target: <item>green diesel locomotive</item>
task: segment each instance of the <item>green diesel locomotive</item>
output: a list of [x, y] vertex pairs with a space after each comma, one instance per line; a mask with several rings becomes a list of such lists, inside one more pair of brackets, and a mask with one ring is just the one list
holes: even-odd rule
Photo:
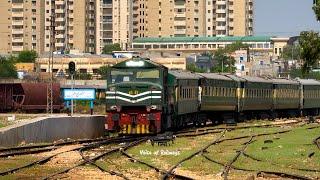
[[178, 129], [190, 125], [205, 125], [207, 121], [216, 122], [222, 122], [231, 119], [238, 121], [245, 119], [250, 119], [255, 118], [259, 119], [265, 117], [269, 118], [319, 114], [320, 104], [320, 82], [313, 80], [307, 80], [267, 79], [255, 77], [240, 77], [228, 74], [200, 73], [194, 73], [182, 71], [173, 71], [148, 59], [138, 58], [134, 58], [114, 65], [108, 72], [107, 82], [106, 101], [107, 116], [106, 125], [108, 130], [112, 131], [116, 131], [122, 134], [156, 134], [169, 129]]

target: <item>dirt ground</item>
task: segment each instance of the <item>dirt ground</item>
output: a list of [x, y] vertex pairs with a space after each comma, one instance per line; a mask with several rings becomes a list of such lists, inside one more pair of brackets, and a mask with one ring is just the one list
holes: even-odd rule
[[[267, 134], [276, 132], [290, 130], [287, 133], [267, 135], [255, 137], [252, 143], [248, 145], [244, 152], [259, 160], [255, 160], [247, 157], [241, 154], [236, 161], [231, 165], [237, 168], [242, 168], [245, 170], [238, 170], [231, 168], [229, 172], [228, 179], [245, 179], [249, 180], [258, 179], [285, 179], [278, 176], [266, 174], [261, 177], [256, 176], [259, 171], [273, 171], [302, 176], [314, 179], [320, 178], [320, 149], [311, 141], [320, 135], [320, 124], [315, 124], [298, 123], [294, 120], [279, 120], [274, 122], [268, 121], [263, 123], [268, 124], [281, 125], [274, 127], [252, 128], [227, 131], [222, 138], [232, 138], [244, 136], [251, 136], [263, 133]], [[135, 180], [146, 179], [161, 179], [163, 174], [151, 168], [141, 164], [123, 155], [119, 152], [117, 152], [102, 158], [95, 162], [100, 168], [88, 163], [85, 165], [77, 167], [51, 179], [96, 179], [117, 180], [122, 178], [110, 172], [114, 172], [121, 174], [126, 178]], [[182, 163], [172, 171], [176, 174], [199, 180], [207, 179], [218, 180], [224, 179], [223, 176], [224, 167], [230, 162], [249, 139], [248, 138], [226, 141], [221, 143], [212, 145], [205, 151]], [[128, 150], [126, 152], [135, 158], [159, 168], [164, 171], [167, 171], [177, 163], [216, 139], [222, 134], [217, 133], [193, 137], [185, 137], [177, 138], [174, 143], [167, 146], [152, 146], [149, 142], [143, 143]], [[42, 165], [38, 165], [32, 168], [28, 168], [0, 178], [1, 179], [40, 179], [54, 173], [77, 164], [83, 160], [80, 154], [77, 150], [82, 145], [68, 145], [49, 152], [41, 153], [34, 155], [29, 155], [5, 158], [0, 158], [0, 172], [6, 170], [8, 166], [13, 167], [53, 155], [57, 155], [49, 161]], [[99, 147], [94, 150], [87, 152], [86, 155], [93, 157], [110, 147]], [[221, 164], [214, 163], [205, 159], [205, 156]], [[245, 123], [245, 125], [254, 126], [256, 122]], [[104, 172], [100, 169], [105, 169], [109, 172]], [[312, 171], [306, 171], [301, 169], [307, 169]]]

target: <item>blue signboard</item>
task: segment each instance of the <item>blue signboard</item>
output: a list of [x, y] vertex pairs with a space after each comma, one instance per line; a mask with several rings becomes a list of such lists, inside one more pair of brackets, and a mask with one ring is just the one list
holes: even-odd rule
[[95, 100], [96, 96], [95, 89], [64, 89], [64, 93], [63, 91], [64, 96], [64, 100]]

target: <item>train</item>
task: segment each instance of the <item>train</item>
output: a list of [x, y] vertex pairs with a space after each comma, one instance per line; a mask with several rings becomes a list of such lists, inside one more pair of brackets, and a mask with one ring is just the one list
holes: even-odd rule
[[169, 130], [174, 130], [183, 128], [190, 125], [199, 126], [204, 125], [211, 121], [212, 123], [239, 122], [251, 119], [274, 119], [280, 117], [314, 116], [319, 114], [320, 106], [320, 82], [312, 79], [276, 79], [246, 76], [242, 77], [231, 74], [205, 73], [196, 73], [179, 70], [171, 70], [149, 59], [139, 58], [133, 58], [114, 65], [107, 73], [106, 106], [107, 117], [106, 118], [106, 127], [109, 131], [113, 131], [122, 134], [157, 134]]
[[[0, 112], [18, 112], [16, 111], [25, 112], [33, 112], [35, 113], [46, 112], [47, 108], [47, 89], [49, 85], [48, 83], [17, 83], [8, 81], [8, 82], [0, 84]], [[54, 112], [60, 112], [61, 109], [63, 109], [63, 102], [60, 93], [60, 83], [53, 83], [53, 108]]]

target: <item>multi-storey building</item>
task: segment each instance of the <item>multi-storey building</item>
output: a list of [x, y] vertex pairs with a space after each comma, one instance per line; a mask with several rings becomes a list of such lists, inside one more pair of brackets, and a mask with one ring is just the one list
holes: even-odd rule
[[96, 37], [96, 53], [100, 54], [102, 51], [104, 46], [108, 44], [112, 44], [113, 42], [113, 5], [112, 0], [97, 0], [96, 3]]
[[81, 52], [94, 53], [97, 51], [95, 46], [96, 42], [96, 10], [96, 0], [31, 0], [27, 1], [23, 0], [13, 0], [0, 3], [0, 9], [1, 13], [0, 22], [0, 38], [2, 42], [0, 45], [0, 53], [4, 54], [17, 53], [23, 50], [35, 50], [40, 54], [50, 51], [52, 34], [51, 31], [51, 21], [53, 18], [55, 28], [54, 33], [55, 37], [54, 48], [55, 51], [64, 52], [71, 50], [77, 50]]
[[140, 37], [164, 37], [207, 36], [207, 37], [214, 36], [247, 36], [253, 34], [253, 0], [192, 0], [188, 1], [184, 0], [160, 1], [139, 1], [135, 0], [133, 3], [133, 38]]
[[10, 1], [4, 1], [0, 3], [0, 10], [1, 14], [0, 23], [0, 37], [1, 41], [0, 46], [0, 53], [8, 54], [13, 53], [17, 53], [24, 50], [35, 50], [40, 54], [43, 50], [44, 45], [42, 40], [44, 37], [44, 29], [41, 28], [41, 23], [43, 23], [44, 18], [44, 2], [35, 0], [26, 1], [20, 0], [12, 0]]
[[95, 0], [46, 0], [46, 4], [45, 7], [46, 11], [45, 18], [45, 50], [46, 52], [50, 51], [51, 32], [51, 17], [54, 13], [55, 39], [54, 47], [55, 51], [66, 52], [70, 50], [79, 50], [80, 52], [95, 53], [96, 33], [95, 9], [96, 7]]
[[129, 46], [129, 44], [132, 40], [133, 25], [132, 24], [134, 18], [133, 13], [133, 4], [137, 2], [137, 0], [113, 0], [113, 14], [112, 18], [113, 30], [113, 43], [119, 43], [122, 49], [126, 50]]
[[11, 0], [0, 3], [0, 10], [2, 13], [0, 19], [0, 38], [2, 42], [0, 45], [0, 53], [15, 53], [25, 50], [35, 50], [40, 54], [50, 51], [51, 43], [51, 16], [53, 15], [55, 30], [54, 51], [67, 52], [70, 50], [78, 50], [79, 52], [94, 53], [100, 54], [105, 45], [113, 43], [119, 43], [124, 50], [131, 46], [131, 42], [138, 37], [189, 37], [235, 36], [249, 36], [253, 34], [253, 0], [138, 0], [27, 0]]

